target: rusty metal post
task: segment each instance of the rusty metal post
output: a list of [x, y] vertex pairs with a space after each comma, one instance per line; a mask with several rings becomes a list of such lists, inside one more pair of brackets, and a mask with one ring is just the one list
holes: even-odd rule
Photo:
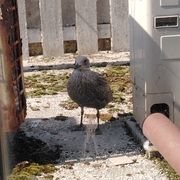
[[12, 138], [12, 134], [18, 129], [21, 123], [25, 119], [26, 113], [26, 100], [25, 96], [23, 71], [22, 58], [22, 46], [20, 36], [19, 26], [18, 13], [17, 0], [0, 0], [0, 161], [1, 165], [0, 166], [1, 176], [2, 176], [0, 180], [5, 180], [10, 171], [12, 167], [11, 150], [11, 146], [10, 146]]
[[6, 180], [6, 177], [10, 168], [9, 167], [9, 160], [7, 156], [8, 156], [7, 153], [7, 148], [8, 148], [6, 144], [6, 134], [4, 130], [2, 122], [3, 122], [2, 119], [3, 119], [2, 115], [2, 111], [1, 106], [0, 104], [0, 180]]
[[22, 55], [22, 46], [20, 36], [18, 13], [17, 0], [5, 0], [1, 5], [0, 33], [0, 50], [1, 54], [0, 69], [0, 87], [1, 91], [5, 92], [4, 96], [0, 96], [0, 100], [2, 108], [3, 122], [4, 123], [6, 132], [10, 132], [15, 131], [19, 128], [19, 126], [24, 119], [26, 114], [26, 102], [24, 86], [23, 80], [24, 80], [23, 74]]

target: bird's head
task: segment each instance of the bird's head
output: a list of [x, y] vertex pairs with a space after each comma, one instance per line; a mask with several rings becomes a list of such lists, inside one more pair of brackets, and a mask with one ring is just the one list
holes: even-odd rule
[[75, 69], [82, 70], [89, 69], [90, 66], [90, 62], [88, 58], [84, 56], [78, 56], [75, 60]]

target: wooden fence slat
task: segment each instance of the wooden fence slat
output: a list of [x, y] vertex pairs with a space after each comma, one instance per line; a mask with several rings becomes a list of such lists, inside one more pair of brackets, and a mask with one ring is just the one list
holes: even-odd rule
[[78, 54], [88, 54], [97, 53], [98, 51], [98, 44], [97, 25], [97, 13], [96, 0], [75, 0], [76, 21], [76, 28], [77, 38]]
[[112, 51], [116, 52], [123, 51], [128, 51], [129, 49], [128, 31], [128, 10], [127, 12], [128, 6], [128, 1], [126, 0], [110, 0], [110, 4], [111, 22], [111, 27], [112, 39], [111, 43]]
[[41, 24], [40, 16], [39, 1], [40, 0], [25, 0], [26, 10], [27, 26], [28, 30], [30, 28], [36, 29], [34, 28], [40, 28]]
[[[29, 55], [29, 43], [36, 43], [41, 42], [43, 47], [43, 56], [60, 56], [64, 55], [64, 41], [76, 40], [77, 42], [78, 54], [92, 54], [98, 52], [98, 39], [111, 38], [111, 50], [115, 52], [125, 51], [129, 51], [128, 21], [128, 0], [59, 0], [18, 0], [19, 10], [20, 27], [22, 40], [23, 44], [23, 57], [28, 59]], [[39, 8], [41, 9], [39, 12]]]
[[110, 24], [110, 11], [109, 4], [109, 0], [97, 0], [97, 20], [98, 24], [102, 24], [107, 23], [105, 24]]
[[101, 24], [97, 26], [98, 30], [98, 38], [110, 38], [111, 37], [110, 24]]
[[65, 27], [74, 26], [75, 24], [75, 1], [73, 0], [61, 0], [62, 7], [62, 11], [63, 25]]
[[[98, 34], [98, 38], [111, 38], [111, 29], [110, 24], [100, 24], [98, 25], [97, 26]], [[64, 27], [63, 30], [63, 37], [64, 41], [68, 41], [77, 40], [76, 34], [76, 30], [75, 26], [72, 26], [68, 27]], [[33, 28], [35, 29], [30, 28], [32, 29], [28, 29], [28, 37], [29, 43], [36, 43], [41, 42], [41, 31], [42, 30], [38, 29]]]
[[40, 0], [40, 5], [41, 25], [41, 33], [42, 39], [43, 53], [44, 57], [56, 56], [60, 56], [64, 55], [63, 35], [62, 22], [62, 18], [61, 1], [59, 0]]
[[26, 16], [26, 9], [25, 2], [27, 1], [23, 0], [19, 0], [17, 1], [18, 5], [18, 12], [20, 27], [20, 33], [22, 40], [22, 45], [23, 59], [25, 59], [29, 58], [29, 47], [28, 42], [29, 44], [28, 39], [27, 27]]
[[69, 27], [64, 27], [63, 30], [64, 36], [63, 34], [64, 40], [65, 41], [77, 40], [76, 39], [76, 31], [75, 26], [71, 26]]
[[28, 29], [28, 37], [29, 43], [36, 43], [41, 42], [41, 32], [40, 28], [30, 28], [32, 29]]

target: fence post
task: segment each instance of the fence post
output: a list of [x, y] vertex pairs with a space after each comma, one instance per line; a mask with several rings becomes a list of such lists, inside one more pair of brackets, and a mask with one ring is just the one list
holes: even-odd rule
[[26, 11], [26, 7], [25, 5], [26, 1], [24, 0], [17, 0], [18, 6], [18, 12], [20, 27], [20, 33], [22, 40], [22, 45], [23, 59], [25, 59], [29, 58], [29, 45], [27, 29]]
[[111, 26], [112, 39], [111, 44], [112, 51], [116, 52], [123, 51], [127, 51], [129, 50], [128, 25], [128, 1], [126, 0], [110, 0], [110, 2]]
[[41, 33], [42, 39], [43, 53], [44, 57], [56, 56], [60, 56], [64, 55], [63, 33], [62, 20], [62, 16], [61, 1], [59, 0], [40, 0], [40, 5], [41, 25]]
[[92, 1], [86, 0], [75, 0], [75, 4], [76, 20], [76, 26], [77, 40], [78, 54], [86, 54], [97, 53], [98, 51], [98, 44], [97, 25], [97, 9], [96, 0], [90, 0]]

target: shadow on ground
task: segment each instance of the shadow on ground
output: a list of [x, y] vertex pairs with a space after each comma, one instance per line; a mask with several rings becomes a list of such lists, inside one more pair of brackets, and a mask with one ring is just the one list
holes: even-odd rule
[[72, 131], [73, 126], [77, 125], [76, 119], [72, 117], [68, 117], [58, 118], [56, 117], [40, 119], [27, 119], [22, 123], [19, 131], [14, 138], [13, 143], [13, 153], [16, 159], [16, 163], [24, 161], [36, 162], [42, 164], [49, 163], [62, 164], [66, 162], [85, 160], [88, 161], [100, 159], [107, 159], [108, 157], [123, 156], [130, 156], [139, 154], [141, 150], [136, 143], [131, 135], [126, 128], [124, 121], [131, 118], [130, 116], [120, 115], [121, 116], [110, 121], [100, 124], [100, 128], [103, 134], [99, 135], [95, 135], [96, 123], [96, 119], [85, 120], [85, 125], [86, 127], [84, 131]]

